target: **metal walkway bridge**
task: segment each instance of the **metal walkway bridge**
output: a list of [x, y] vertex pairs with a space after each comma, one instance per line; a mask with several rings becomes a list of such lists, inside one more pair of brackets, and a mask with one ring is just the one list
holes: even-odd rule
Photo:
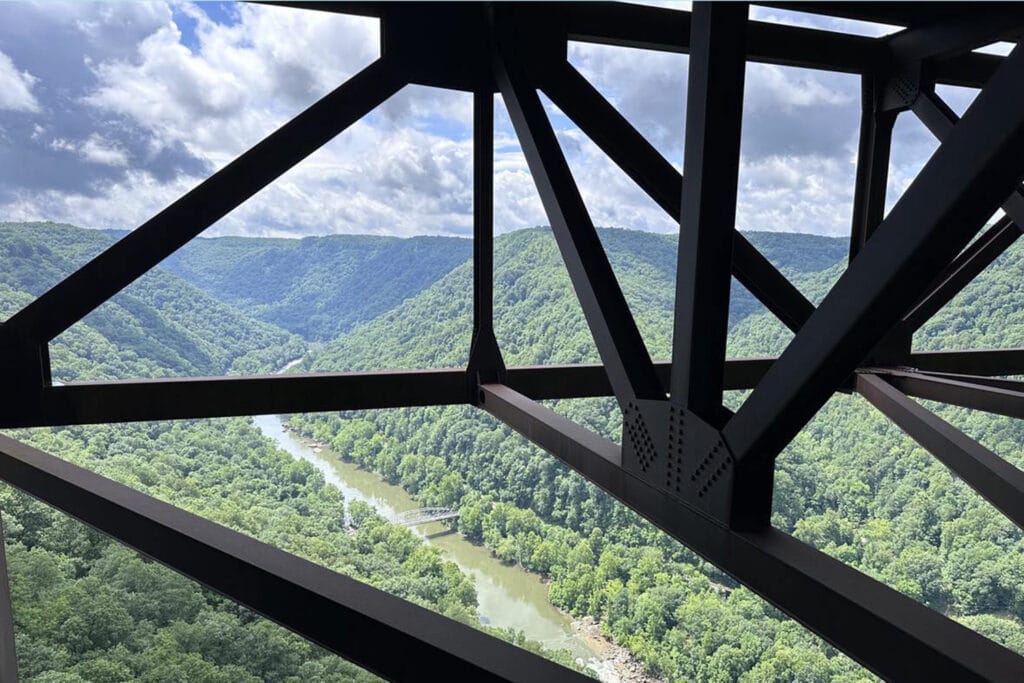
[[459, 512], [447, 508], [439, 507], [425, 507], [397, 513], [393, 518], [392, 522], [409, 527], [416, 526], [432, 522], [449, 520], [459, 518]]

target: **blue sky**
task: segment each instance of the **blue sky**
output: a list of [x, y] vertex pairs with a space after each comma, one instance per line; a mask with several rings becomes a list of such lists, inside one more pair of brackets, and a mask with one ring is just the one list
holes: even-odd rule
[[[75, 4], [0, 2], [0, 220], [50, 220], [100, 228], [133, 228], [377, 57], [380, 32], [376, 20], [276, 7], [214, 3], [121, 2]], [[467, 94], [410, 86], [209, 230], [207, 234], [296, 235], [341, 233], [469, 235], [471, 228], [471, 98]], [[849, 230], [860, 89], [857, 77], [765, 65], [748, 66], [737, 227], [841, 235]], [[569, 59], [675, 165], [681, 164], [687, 57], [604, 46], [572, 44]], [[678, 228], [550, 104], [549, 114], [596, 224], [668, 232]], [[499, 232], [548, 223], [500, 101], [496, 107], [495, 221]], [[901, 116], [894, 141], [889, 199], [894, 202], [936, 146], [925, 130], [909, 116]], [[753, 18], [879, 35], [893, 28], [755, 8]], [[948, 89], [943, 93], [961, 111], [974, 95], [971, 91]]]

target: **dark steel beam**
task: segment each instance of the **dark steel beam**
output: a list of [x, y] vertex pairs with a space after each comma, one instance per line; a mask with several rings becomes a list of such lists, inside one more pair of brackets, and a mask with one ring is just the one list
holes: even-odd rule
[[473, 182], [473, 219], [474, 223], [473, 242], [473, 333], [467, 370], [470, 377], [470, 394], [472, 402], [476, 400], [476, 385], [482, 381], [497, 381], [504, 378], [505, 367], [493, 328], [493, 261], [494, 241], [493, 218], [493, 145], [494, 95], [490, 91], [474, 93]]
[[[687, 53], [690, 49], [690, 13], [672, 9], [644, 7], [618, 2], [602, 3], [565, 3], [569, 40], [645, 49]], [[753, 21], [749, 24], [746, 56], [749, 61], [853, 73], [863, 72], [881, 56], [881, 46], [875, 39], [835, 32]]]
[[[543, 72], [542, 88], [547, 96], [646, 193], [674, 219], [680, 219], [684, 178], [568, 61]], [[814, 305], [739, 232], [733, 234], [732, 272], [736, 279], [787, 326], [794, 331], [798, 330], [814, 310]]]
[[[608, 396], [613, 394], [605, 368], [599, 364], [579, 364], [556, 366], [525, 366], [508, 368], [506, 385], [534, 400], [548, 400]], [[725, 360], [724, 385], [725, 390], [742, 390], [754, 388], [775, 358], [760, 358], [730, 359]], [[671, 369], [671, 362], [655, 362], [654, 367], [664, 391], [668, 392]]]
[[884, 40], [895, 60], [902, 63], [918, 61], [931, 58], [944, 59], [1001, 40], [1004, 36], [1015, 33], [1024, 22], [1024, 9], [1015, 3], [997, 3], [983, 10], [968, 7], [951, 16], [932, 19], [889, 36]]
[[731, 267], [739, 166], [745, 67], [744, 49], [748, 7], [746, 3], [694, 4], [691, 25], [691, 52], [689, 61], [682, 208], [678, 247], [673, 342], [673, 364], [670, 392], [674, 404], [688, 409], [712, 425], [719, 423], [722, 415], [723, 374], [728, 323]]
[[405, 84], [386, 59], [375, 62], [314, 104], [148, 221], [130, 233], [9, 318], [0, 331], [1, 335], [18, 334], [42, 343], [55, 337], [200, 233], [387, 99]]
[[756, 532], [733, 532], [620, 467], [620, 448], [503, 385], [482, 385], [484, 399], [480, 406], [537, 445], [545, 449], [604, 490], [881, 677], [901, 681], [1019, 681], [1024, 672], [1024, 658], [790, 536], [770, 528]]
[[930, 374], [887, 369], [879, 371], [888, 382], [907, 395], [1016, 418], [1024, 418], [1024, 385], [1018, 384], [1015, 389], [1008, 379], [1003, 386], [994, 386], [963, 380], [957, 380]]
[[909, 361], [911, 366], [924, 371], [957, 373], [986, 376], [999, 376], [1024, 374], [1024, 348], [1009, 348], [1007, 349], [984, 349], [945, 351], [915, 352], [911, 354]]
[[[924, 89], [918, 96], [914, 102], [912, 110], [922, 123], [941, 141], [945, 140], [961, 118], [954, 112], [934, 90]], [[1024, 187], [1016, 186], [1001, 206], [1006, 214], [1019, 226], [1024, 225]]]
[[999, 510], [1020, 527], [1024, 529], [1024, 473], [965, 434], [909, 398], [879, 375], [861, 374], [857, 378], [857, 391], [873, 405]]
[[[886, 62], [888, 53], [883, 40], [837, 32], [782, 25], [768, 22], [751, 21], [748, 28], [747, 57], [749, 61], [849, 73], [865, 73]], [[625, 3], [568, 3], [568, 36], [571, 40], [644, 49], [686, 53], [689, 49], [689, 12], [650, 7], [638, 7]], [[939, 83], [977, 88], [984, 85], [1002, 62], [1002, 56], [968, 53], [934, 63], [931, 68], [933, 75]], [[880, 7], [890, 3], [872, 3]], [[936, 16], [933, 5], [931, 16]]]
[[[920, 300], [904, 317], [904, 325], [912, 331], [916, 331], [968, 284], [1012, 245], [1021, 236], [1021, 227], [1024, 223], [1024, 189], [1018, 186], [1009, 196], [1002, 206], [1008, 217], [1000, 220], [959, 255], [932, 284], [927, 295]], [[912, 108], [913, 112], [940, 141], [946, 139], [960, 119], [945, 102], [933, 90], [924, 90], [916, 99]]]
[[391, 680], [422, 680], [424, 671], [443, 671], [454, 680], [537, 681], [590, 679], [477, 630], [146, 495], [9, 438], [0, 436], [0, 479], [53, 506], [176, 571], [241, 604], [362, 667]]
[[1008, 217], [1004, 217], [971, 244], [941, 273], [925, 296], [917, 302], [903, 318], [903, 325], [912, 332], [919, 329], [1010, 247], [1021, 236], [1021, 231], [1017, 224]]
[[[293, 374], [271, 376], [172, 378], [70, 383], [44, 388], [39, 405], [18, 415], [0, 414], [0, 428], [13, 428], [274, 414], [375, 409], [462, 404], [468, 401], [467, 382], [476, 382], [476, 376], [457, 369], [339, 373]], [[613, 396], [606, 369], [600, 364], [513, 367], [506, 370], [506, 383], [535, 400], [549, 400]], [[775, 359], [771, 358], [728, 359], [725, 364], [725, 390], [744, 390], [753, 388]], [[661, 362], [654, 365], [660, 385], [667, 392], [671, 363]]]
[[826, 0], [813, 2], [757, 2], [760, 5], [804, 13], [811, 13], [895, 26], [924, 26], [937, 21], [951, 21], [981, 12], [998, 11], [1004, 7], [1003, 2], [969, 2], [957, 1], [927, 4], [913, 1], [867, 3]]
[[7, 566], [4, 529], [1, 514], [0, 516], [0, 680], [12, 683], [18, 683], [18, 669], [15, 642], [14, 622], [10, 586], [10, 579]]
[[917, 373], [938, 378], [996, 388], [1005, 389], [1017, 392], [1024, 392], [1024, 382], [1017, 380], [1009, 379], [1001, 377], [989, 377], [958, 373], [937, 372], [923, 371], [918, 370]]
[[74, 383], [44, 388], [39, 413], [23, 418], [0, 414], [0, 427], [37, 426], [219, 417], [225, 416], [390, 408], [399, 407], [459, 404], [467, 402], [466, 375], [462, 369], [425, 370], [242, 377], [173, 378], [161, 379]]
[[853, 208], [850, 250], [850, 261], [854, 259], [883, 219], [887, 186], [892, 134], [898, 112], [894, 110], [885, 111], [880, 105], [881, 93], [887, 77], [877, 72], [868, 72], [861, 77], [861, 116]]
[[[771, 460], [781, 451], [925, 290], [926, 285], [959, 253], [988, 217], [1019, 183], [1024, 167], [1024, 90], [1019, 86], [1024, 73], [1024, 50], [1017, 49], [1008, 57], [943, 144], [937, 150], [874, 235], [723, 431], [738, 462], [748, 458]], [[770, 496], [764, 514], [770, 512]]]
[[323, 11], [327, 12], [379, 18], [386, 14], [388, 2], [371, 2], [320, 0], [265, 0], [246, 0], [256, 4], [297, 9]]
[[623, 405], [634, 399], [665, 399], [648, 352], [625, 299], [536, 91], [522, 67], [528, 56], [515, 53], [516, 36], [508, 35], [514, 28], [502, 25], [499, 18], [495, 64], [495, 76], [576, 293], [619, 402]]
[[984, 86], [1002, 63], [1003, 57], [995, 55], [972, 52], [946, 60], [939, 61], [930, 65], [932, 76], [936, 82], [949, 85], [964, 87], [980, 88]]

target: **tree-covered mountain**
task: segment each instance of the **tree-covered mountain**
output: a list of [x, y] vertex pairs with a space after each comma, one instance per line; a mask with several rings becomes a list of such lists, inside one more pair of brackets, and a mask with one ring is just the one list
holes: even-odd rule
[[[217, 299], [313, 341], [330, 340], [399, 306], [469, 260], [472, 248], [471, 240], [443, 237], [419, 237], [408, 239], [355, 235], [335, 235], [297, 240], [230, 237], [194, 240], [163, 262], [162, 267], [208, 292]], [[813, 235], [780, 235], [776, 233], [748, 233], [748, 237], [788, 275], [816, 272], [833, 264], [845, 255], [846, 247], [841, 241]], [[639, 256], [660, 285], [674, 279], [677, 238], [625, 230], [604, 230], [601, 235], [610, 249]], [[739, 288], [730, 308], [736, 321], [760, 308], [751, 296]]]
[[[870, 677], [853, 663], [542, 452], [481, 411], [464, 406], [294, 417], [293, 424], [347, 457], [416, 493], [424, 502], [460, 507], [460, 529], [505, 558], [550, 576], [552, 602], [575, 614], [596, 617], [605, 631], [671, 680], [860, 680]], [[774, 524], [1019, 652], [1024, 652], [1024, 540], [1021, 531], [858, 397], [836, 395], [779, 458], [777, 467]], [[495, 330], [509, 365], [597, 361], [595, 348], [549, 232], [534, 229], [501, 237], [495, 246]], [[465, 364], [469, 340], [471, 271], [464, 265], [405, 304], [314, 352], [306, 366], [318, 371], [399, 367], [455, 367]], [[1020, 346], [1024, 341], [1019, 282], [1024, 274], [1024, 247], [1018, 245], [973, 283], [917, 335], [919, 347]], [[670, 349], [673, 239], [626, 231], [604, 231], [601, 236], [653, 357], [667, 359]], [[786, 235], [755, 235], [753, 240], [817, 302], [842, 271], [846, 245], [842, 241]], [[935, 405], [939, 413], [1016, 464], [1024, 466], [1024, 428], [1019, 421]], [[735, 316], [729, 339], [730, 356], [778, 354], [792, 335], [765, 311]], [[617, 441], [622, 421], [612, 399], [553, 402], [553, 408]], [[734, 408], [744, 397], [736, 391], [728, 397]]]
[[[144, 682], [341, 682], [377, 680], [360, 669], [131, 551], [6, 485], [0, 485], [21, 680], [33, 683]], [[12, 430], [9, 435], [146, 493], [466, 623], [479, 626], [474, 584], [459, 568], [409, 530], [385, 520], [357, 500], [348, 505], [348, 520], [340, 491], [309, 463], [292, 458], [260, 433], [246, 417], [228, 419]], [[267, 323], [254, 320], [167, 273], [156, 270], [52, 343], [55, 380], [96, 379], [234, 371], [270, 372], [305, 350], [301, 339]], [[64, 225], [0, 225], [0, 313], [4, 318], [110, 242], [110, 236]], [[521, 635], [490, 630], [526, 646]], [[567, 661], [567, 653], [547, 653]]]
[[296, 239], [230, 238], [195, 239], [166, 260], [163, 267], [206, 291], [217, 299], [313, 341], [331, 339], [347, 331], [355, 324], [369, 320], [394, 307], [432, 284], [471, 255], [472, 246], [470, 240], [447, 237], [418, 237], [409, 239], [360, 235], [337, 235]]
[[[496, 334], [509, 364], [571, 363], [597, 359], [592, 339], [568, 282], [565, 267], [548, 229], [536, 228], [503, 235], [496, 240], [494, 291], [496, 311]], [[457, 367], [465, 364], [472, 325], [472, 266], [467, 261], [424, 292], [353, 331], [330, 342], [310, 360], [310, 368], [370, 369], [388, 367]], [[599, 234], [642, 333], [655, 357], [666, 359], [670, 343], [678, 243], [676, 236], [619, 229], [600, 229]], [[798, 286], [811, 283], [846, 255], [846, 246], [841, 240], [812, 235], [753, 232], [746, 236]], [[730, 321], [733, 326], [765, 309], [734, 279], [730, 301]]]
[[[550, 577], [550, 600], [570, 613], [595, 617], [605, 633], [631, 650], [653, 671], [673, 680], [860, 681], [871, 675], [483, 412], [460, 406], [296, 417], [292, 424], [341, 454], [414, 493], [424, 503], [459, 507], [461, 532], [509, 561]], [[352, 237], [353, 253], [341, 258], [342, 241], [196, 240], [179, 259], [148, 275], [50, 345], [57, 379], [268, 371], [305, 352], [304, 341], [265, 320], [295, 314], [286, 328], [315, 340], [349, 329], [313, 351], [304, 367], [319, 371], [400, 367], [460, 367], [467, 359], [472, 312], [469, 241], [451, 240], [441, 265], [429, 265], [435, 243]], [[1020, 652], [1024, 652], [1024, 539], [1021, 532], [857, 396], [837, 395], [778, 459], [774, 524]], [[360, 672], [5, 487], [0, 492], [14, 583], [19, 652], [29, 681], [123, 680], [360, 680]], [[362, 509], [355, 534], [342, 532], [338, 494], [317, 471], [270, 446], [244, 418], [220, 420], [20, 431], [15, 436], [171, 502], [464, 620], [473, 621], [475, 600], [465, 576], [416, 538]], [[597, 361], [596, 350], [548, 229], [531, 229], [503, 235], [495, 243], [495, 326], [508, 365]], [[1019, 300], [1024, 248], [1018, 244], [916, 336], [920, 348], [1024, 346], [1024, 308]], [[112, 235], [63, 226], [0, 224], [0, 315], [6, 316], [112, 241]], [[611, 228], [599, 232], [654, 358], [669, 357], [677, 238]], [[845, 267], [846, 241], [802, 234], [749, 233], [747, 237], [816, 302]], [[734, 282], [728, 352], [734, 356], [778, 353], [792, 335]], [[1017, 465], [1024, 464], [1024, 429], [1018, 421], [938, 406], [940, 414]], [[612, 399], [552, 402], [555, 409], [617, 441], [622, 420]], [[266, 284], [268, 271], [244, 265], [260, 257], [302, 276]]]
[[[118, 378], [175, 375], [211, 375], [267, 372], [304, 353], [306, 345], [300, 337], [238, 311], [164, 270], [157, 267], [50, 343], [54, 379], [60, 381], [106, 377]], [[0, 317], [6, 318], [115, 241], [110, 234], [63, 225], [42, 223], [0, 224]]]

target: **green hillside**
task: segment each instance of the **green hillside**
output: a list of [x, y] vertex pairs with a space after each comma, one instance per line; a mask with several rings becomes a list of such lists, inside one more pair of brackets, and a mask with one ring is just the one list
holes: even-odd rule
[[[658, 675], [681, 681], [860, 681], [871, 675], [481, 411], [452, 407], [294, 417], [291, 423], [344, 456], [406, 488], [425, 503], [459, 508], [459, 530], [502, 558], [549, 577], [551, 603], [577, 616], [589, 616]], [[467, 358], [472, 306], [468, 241], [450, 240], [450, 262], [429, 264], [439, 242], [356, 237], [346, 257], [340, 240], [201, 240], [184, 260], [154, 271], [51, 344], [56, 379], [265, 372], [307, 352], [305, 341], [266, 320], [294, 314], [287, 328], [316, 340], [350, 328], [306, 357], [305, 368], [320, 371], [398, 367], [460, 367]], [[5, 487], [0, 492], [7, 532], [23, 678], [32, 681], [350, 681], [365, 677], [354, 668]], [[1024, 652], [1024, 538], [1020, 531], [857, 397], [839, 395], [828, 403], [778, 460], [774, 524], [1020, 652]], [[417, 538], [357, 506], [358, 530], [344, 531], [339, 494], [314, 468], [275, 449], [244, 417], [222, 420], [18, 431], [15, 436], [149, 493], [465, 621], [475, 623], [476, 595], [465, 575]], [[495, 243], [496, 330], [509, 364], [597, 361], [595, 348], [548, 229], [531, 229], [503, 235]], [[920, 348], [1023, 345], [1024, 317], [1017, 284], [1024, 273], [1024, 247], [1018, 245], [925, 327], [915, 341]], [[47, 224], [0, 224], [0, 315], [8, 315], [110, 242], [112, 235]], [[609, 228], [599, 232], [654, 358], [669, 356], [676, 237]], [[813, 300], [818, 301], [844, 268], [846, 241], [806, 235], [750, 233], [749, 238]], [[792, 335], [734, 283], [728, 353], [733, 356], [777, 353]], [[937, 406], [942, 415], [1016, 464], [1024, 464], [1024, 429], [1019, 421]], [[553, 402], [553, 408], [617, 441], [622, 420], [611, 398]], [[302, 276], [277, 282], [244, 264], [261, 253], [267, 265], [310, 258]]]
[[194, 240], [164, 262], [164, 268], [203, 289], [220, 300], [310, 340], [326, 340], [348, 331], [353, 325], [373, 318], [421, 291], [471, 256], [472, 245], [469, 240], [444, 237], [420, 237], [408, 239], [373, 236], [338, 235], [300, 239], [220, 238]]
[[[36, 683], [141, 682], [340, 682], [377, 680], [363, 671], [127, 549], [8, 486], [0, 485], [21, 680]], [[349, 504], [351, 527], [347, 527], [341, 492], [309, 463], [294, 459], [260, 434], [247, 417], [225, 419], [9, 431], [9, 435], [151, 495], [464, 622], [477, 625], [477, 600], [473, 584], [456, 566], [406, 528], [386, 522], [362, 502]], [[252, 320], [169, 274], [156, 272], [130, 287], [122, 296], [52, 343], [56, 379], [167, 375], [248, 369], [267, 373], [305, 349], [300, 339], [268, 324]], [[110, 241], [105, 235], [64, 226], [0, 225], [0, 311], [5, 317]], [[517, 634], [498, 633], [527, 646]]]
[[[353, 460], [416, 493], [425, 503], [460, 507], [460, 529], [501, 556], [551, 577], [551, 601], [573, 613], [597, 618], [605, 632], [633, 651], [653, 670], [674, 680], [858, 680], [868, 677], [861, 669], [744, 589], [491, 418], [473, 408], [449, 407], [295, 417], [292, 424]], [[859, 398], [840, 395], [832, 400], [778, 459], [774, 524], [1018, 651], [1024, 652], [1024, 540], [1020, 531]], [[593, 343], [548, 232], [536, 230], [505, 235], [496, 244], [496, 331], [508, 364], [597, 361]], [[469, 270], [462, 266], [417, 297], [315, 352], [307, 366], [319, 371], [391, 367], [459, 366], [465, 362], [470, 318]], [[1024, 343], [1018, 282], [1024, 274], [1024, 247], [1018, 245], [952, 303], [917, 337], [920, 347], [1010, 346]], [[671, 238], [608, 230], [601, 235], [653, 357], [668, 358], [671, 326]], [[845, 245], [838, 240], [787, 235], [753, 236], [781, 267], [791, 271], [810, 298], [818, 301], [841, 271]], [[1024, 429], [1020, 422], [940, 406], [941, 414], [1018, 465], [1024, 464]], [[777, 353], [791, 335], [766, 312], [752, 312], [733, 322], [729, 351], [732, 356]], [[555, 402], [553, 408], [618, 441], [621, 421], [612, 399]], [[728, 400], [737, 405], [743, 397], [735, 392]]]
[[[225, 304], [160, 268], [148, 273], [51, 343], [51, 356], [55, 381], [109, 377], [118, 378], [175, 375], [211, 375], [267, 372], [306, 352], [304, 340], [282, 329], [253, 318]], [[104, 233], [62, 225], [42, 223], [15, 224], [0, 222], [0, 314], [5, 318], [111, 244], [114, 238]]]
[[[549, 230], [537, 228], [499, 236], [495, 249], [495, 279], [496, 334], [508, 364], [572, 363], [597, 360], [596, 348], [568, 281], [564, 265]], [[456, 367], [465, 365], [472, 326], [472, 264], [464, 263], [421, 295], [407, 301], [347, 335], [326, 344], [308, 366], [313, 369], [368, 369], [388, 367]], [[677, 237], [619, 229], [601, 229], [599, 234], [653, 357], [667, 359], [670, 347], [677, 253]], [[846, 245], [841, 240], [809, 235], [784, 235], [754, 232], [746, 236], [798, 285], [811, 284], [846, 254]], [[733, 327], [748, 317], [764, 312], [764, 308], [734, 279], [730, 304], [730, 319]]]

